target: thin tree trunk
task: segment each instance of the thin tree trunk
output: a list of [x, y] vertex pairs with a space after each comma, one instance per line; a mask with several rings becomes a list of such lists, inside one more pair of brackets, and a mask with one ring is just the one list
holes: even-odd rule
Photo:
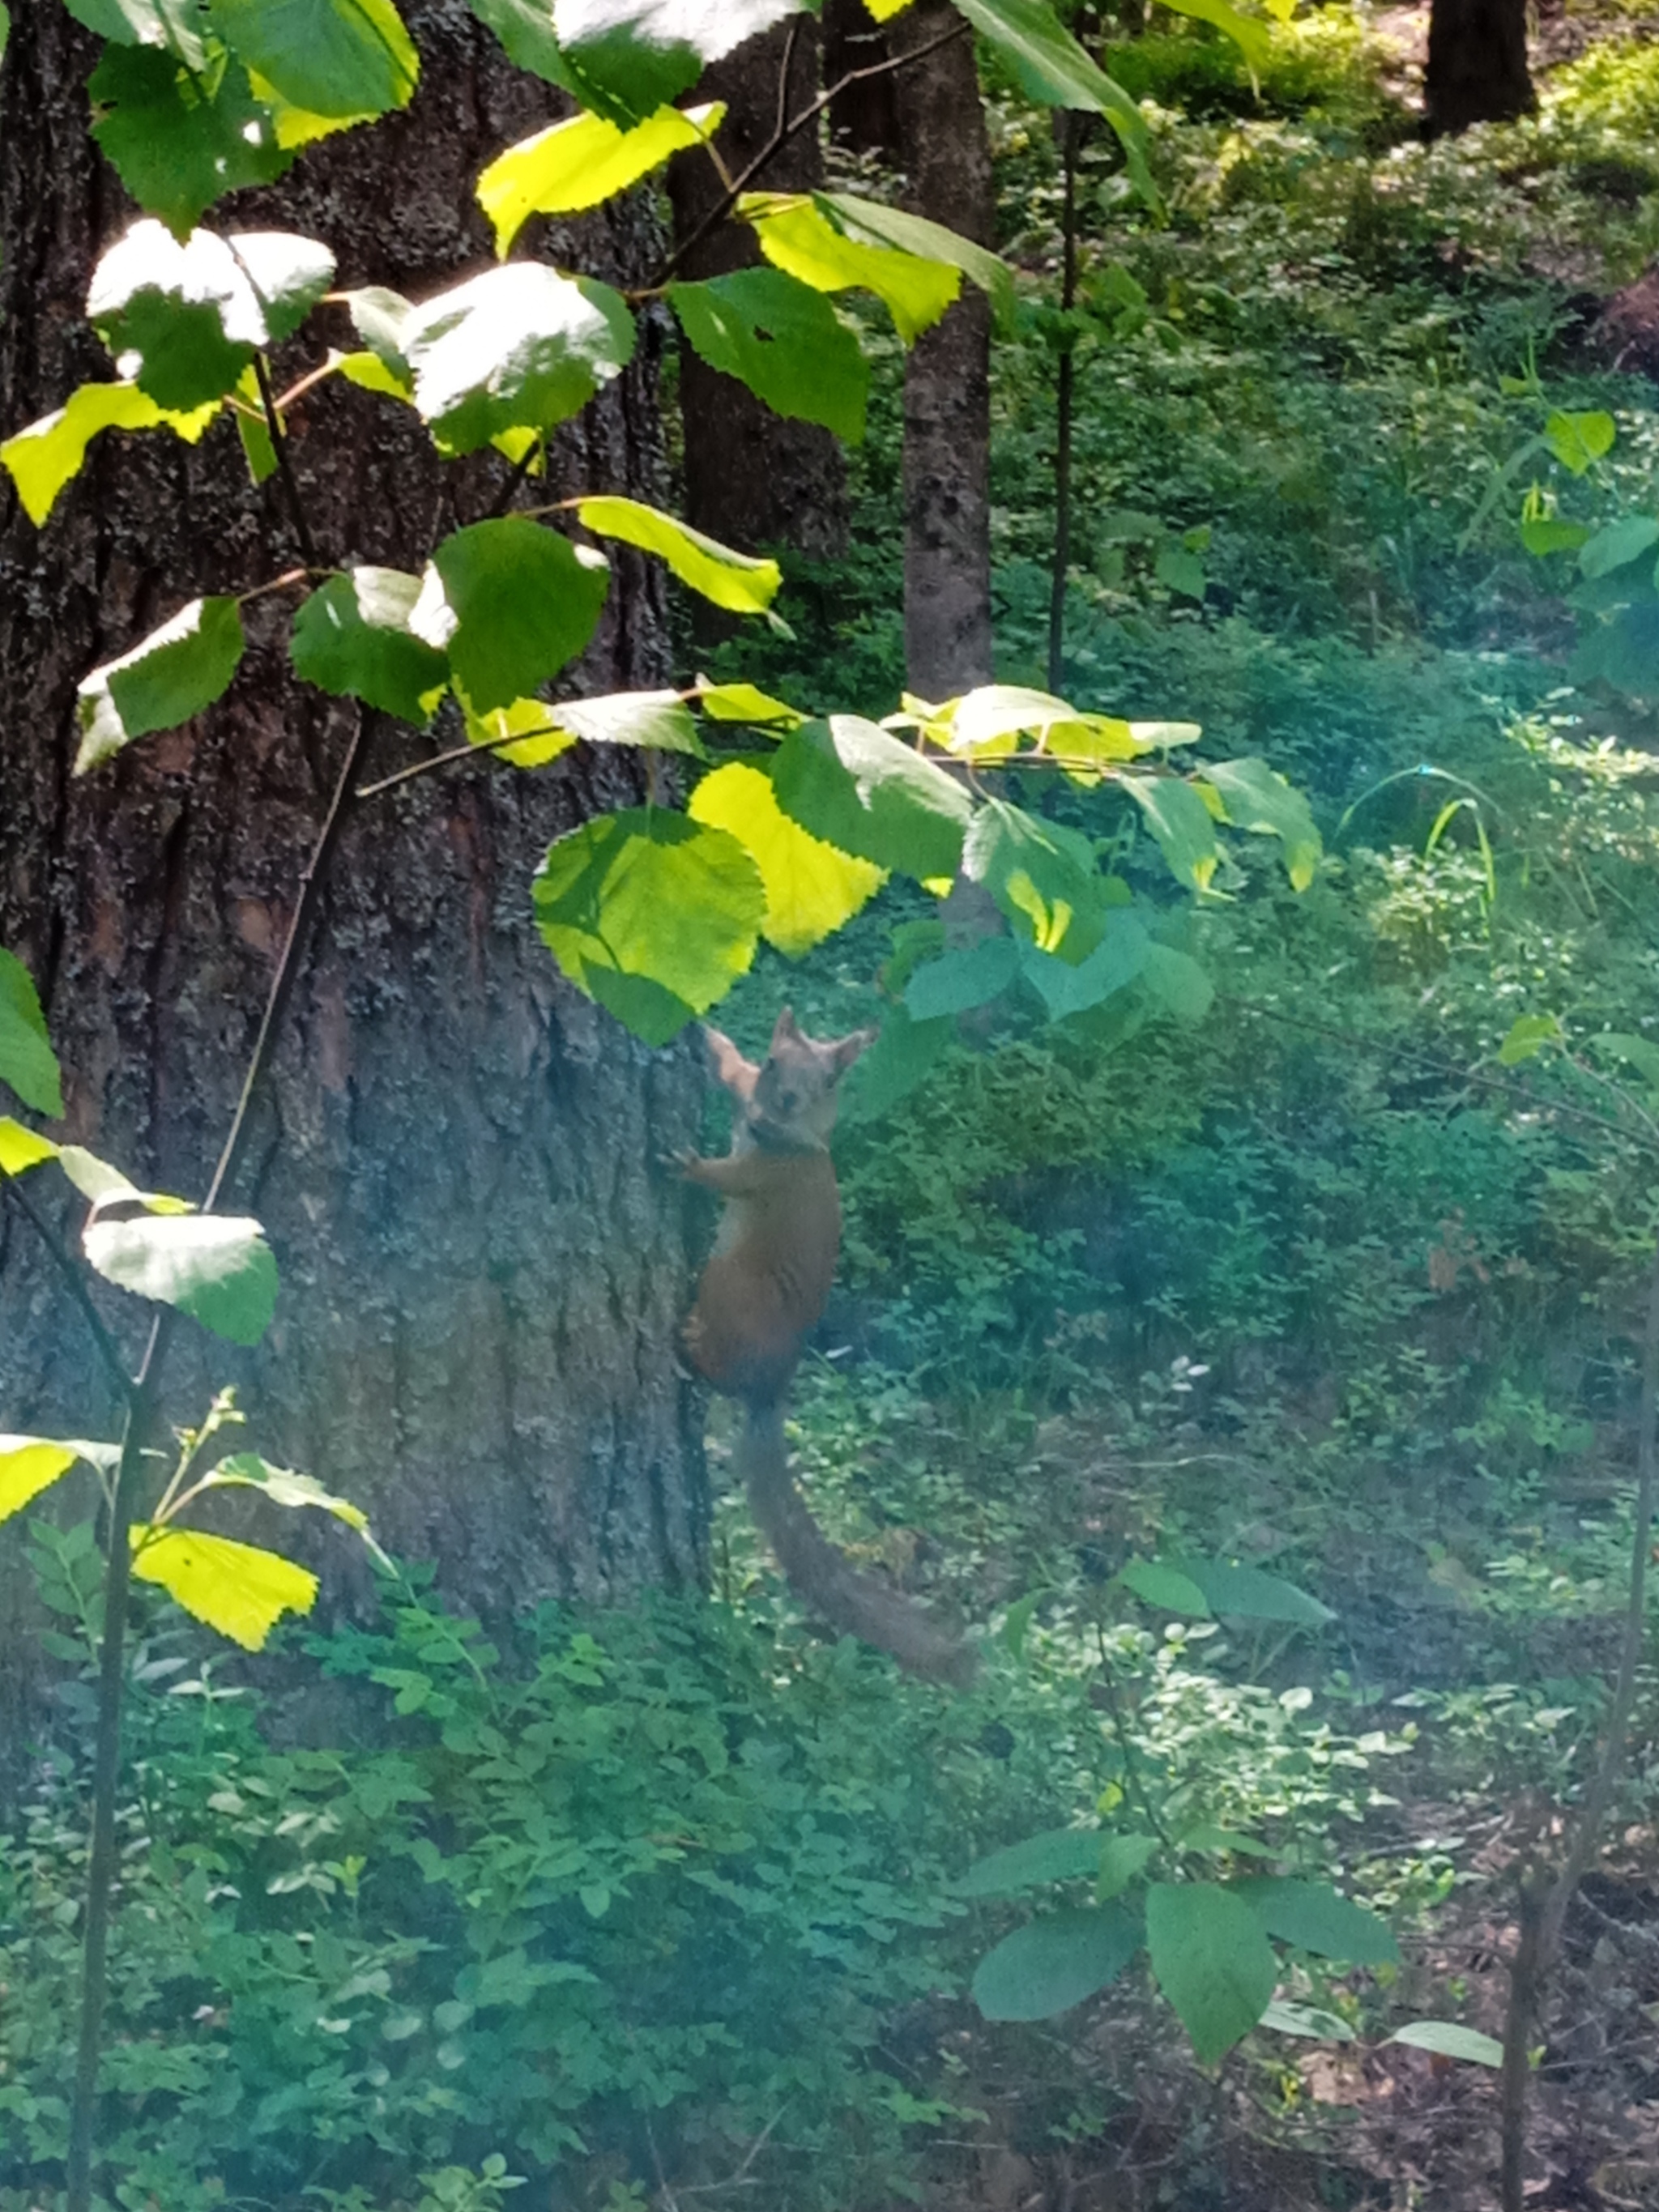
[[[830, 432], [817, 425], [776, 416], [738, 380], [711, 368], [684, 342], [680, 349], [679, 394], [684, 431], [684, 512], [695, 526], [745, 550], [786, 547], [824, 559], [844, 550], [847, 523], [845, 473], [841, 447]], [[807, 17], [799, 17], [747, 42], [704, 74], [699, 98], [724, 100], [728, 111], [715, 143], [729, 174], [739, 174], [771, 137], [781, 117], [801, 112], [820, 88], [817, 27]], [[688, 240], [725, 191], [720, 173], [705, 151], [680, 155], [669, 167], [669, 189], [677, 240]], [[739, 222], [720, 225], [684, 254], [678, 273], [697, 280], [721, 275], [761, 260], [752, 232]], [[817, 130], [799, 131], [754, 179], [751, 189], [803, 192], [823, 185], [823, 158]]]
[[1425, 90], [1426, 133], [1431, 137], [1455, 134], [1478, 122], [1513, 120], [1535, 108], [1536, 98], [1528, 64], [1526, 0], [1431, 0]]
[[[1054, 465], [1054, 538], [1052, 555], [1046, 679], [1051, 694], [1060, 694], [1064, 681], [1064, 623], [1071, 544], [1075, 349], [1068, 331], [1062, 343], [1057, 370]], [[1075, 305], [1078, 267], [1076, 184], [1082, 118], [1073, 111], [1059, 111], [1058, 123], [1063, 173], [1061, 313], [1068, 316]]]
[[[617, 759], [571, 756], [568, 772], [438, 775], [359, 811], [346, 827], [237, 1188], [226, 1196], [265, 1220], [284, 1278], [274, 1331], [252, 1355], [180, 1329], [165, 1413], [194, 1421], [214, 1381], [238, 1382], [256, 1446], [361, 1500], [393, 1550], [436, 1560], [452, 1595], [498, 1613], [553, 1593], [616, 1599], [653, 1583], [696, 1583], [704, 1569], [705, 1486], [699, 1443], [672, 1351], [686, 1273], [678, 1200], [667, 1203], [648, 1163], [689, 1133], [697, 1085], [687, 1054], [648, 1054], [561, 981], [530, 927], [528, 875], [549, 838], [629, 785]], [[225, 1129], [304, 862], [359, 713], [289, 681], [281, 595], [250, 607], [250, 650], [228, 699], [187, 727], [147, 740], [84, 782], [70, 779], [75, 684], [198, 591], [244, 588], [281, 569], [294, 549], [278, 483], [250, 489], [234, 428], [222, 421], [197, 449], [162, 434], [109, 437], [38, 533], [0, 485], [0, 939], [33, 969], [70, 1077], [66, 1133], [111, 1156], [142, 1182], [199, 1196]], [[441, 0], [410, 9], [424, 78], [407, 113], [311, 150], [281, 187], [232, 199], [210, 222], [314, 232], [339, 254], [341, 285], [385, 283], [419, 295], [490, 257], [471, 189], [480, 163], [554, 112], [550, 89], [510, 69], [483, 30]], [[111, 366], [81, 318], [91, 264], [129, 217], [85, 131], [92, 40], [51, 0], [16, 7], [0, 92], [0, 434], [20, 428]], [[408, 411], [331, 382], [295, 411], [291, 444], [313, 529], [326, 556], [416, 567], [434, 538], [487, 512], [504, 478], [494, 455], [443, 471]], [[0, 1426], [51, 1434], [111, 1433], [115, 1412], [27, 1228], [9, 1208], [0, 1218]], [[649, 344], [636, 367], [558, 443], [554, 486], [657, 489], [660, 456]], [[585, 689], [661, 681], [667, 666], [661, 587], [636, 556], [614, 556], [611, 613], [580, 675]], [[9, 1772], [42, 1707], [17, 1534], [0, 1531], [0, 1733]], [[660, 249], [644, 203], [607, 210], [585, 228], [580, 262], [636, 281]], [[149, 1316], [100, 1287], [99, 1304], [131, 1352]], [[418, 753], [423, 741], [404, 730], [376, 735], [369, 772]], [[305, 337], [281, 368], [301, 369], [325, 341]]]
[[[890, 76], [864, 76], [844, 88], [830, 105], [829, 114], [831, 138], [851, 153], [877, 156], [893, 166], [900, 161], [898, 117], [895, 82]], [[827, 88], [885, 60], [892, 50], [884, 28], [873, 21], [863, 0], [824, 0], [823, 16], [823, 79]], [[908, 19], [899, 18], [899, 29], [908, 31]]]
[[[906, 657], [910, 687], [926, 698], [941, 699], [988, 679], [992, 672], [989, 543], [990, 316], [983, 294], [964, 283], [962, 295], [939, 324], [916, 342], [907, 363], [904, 409], [905, 614]], [[953, 38], [893, 79], [908, 174], [908, 207], [983, 245], [993, 243], [994, 210], [990, 155], [971, 38]], [[903, 15], [907, 44], [920, 47], [950, 26], [954, 13], [947, 0], [918, 0]]]

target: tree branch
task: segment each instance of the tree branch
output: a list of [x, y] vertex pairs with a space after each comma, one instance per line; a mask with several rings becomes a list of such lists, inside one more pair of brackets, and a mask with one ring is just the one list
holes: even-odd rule
[[254, 368], [268, 431], [306, 568], [315, 568], [320, 565], [294, 472], [286, 438], [271, 388], [268, 368], [262, 352], [255, 351]]

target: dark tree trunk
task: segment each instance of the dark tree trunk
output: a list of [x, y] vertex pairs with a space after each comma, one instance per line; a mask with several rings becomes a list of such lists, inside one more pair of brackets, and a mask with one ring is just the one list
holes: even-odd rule
[[[653, 1583], [695, 1583], [704, 1567], [705, 1475], [673, 1343], [686, 1279], [678, 1202], [666, 1200], [649, 1163], [690, 1133], [697, 1083], [689, 1053], [648, 1054], [561, 981], [530, 927], [529, 873], [548, 839], [626, 784], [615, 760], [575, 756], [542, 776], [472, 769], [426, 779], [353, 815], [328, 884], [237, 1188], [226, 1199], [264, 1218], [284, 1275], [275, 1329], [252, 1356], [181, 1329], [165, 1396], [170, 1419], [195, 1420], [215, 1380], [240, 1383], [253, 1445], [362, 1501], [392, 1549], [436, 1560], [451, 1594], [496, 1613], [553, 1593], [617, 1599]], [[304, 863], [359, 712], [289, 681], [281, 595], [249, 608], [251, 650], [225, 702], [79, 783], [70, 777], [76, 681], [199, 591], [247, 587], [291, 561], [295, 538], [275, 480], [252, 491], [228, 419], [192, 450], [164, 433], [109, 437], [40, 532], [0, 489], [0, 939], [35, 972], [69, 1076], [68, 1131], [150, 1185], [200, 1196], [228, 1122]], [[464, 10], [431, 0], [410, 10], [424, 78], [409, 112], [312, 150], [280, 187], [222, 204], [210, 222], [312, 231], [335, 248], [343, 285], [383, 282], [419, 295], [490, 257], [471, 187], [480, 163], [554, 112], [550, 89], [514, 70]], [[0, 434], [40, 416], [110, 365], [80, 317], [91, 263], [128, 216], [88, 137], [84, 82], [96, 49], [55, 0], [16, 6], [0, 90]], [[416, 567], [438, 535], [489, 510], [506, 468], [493, 454], [443, 471], [410, 413], [333, 382], [301, 405], [292, 422], [295, 463], [324, 555]], [[113, 1432], [85, 1335], [15, 1213], [0, 1207], [0, 1427], [64, 1435]], [[660, 465], [653, 363], [645, 358], [561, 441], [554, 472], [566, 487], [654, 489]], [[660, 681], [667, 670], [660, 586], [633, 555], [615, 556], [611, 614], [580, 676], [593, 689]], [[21, 1735], [39, 1697], [16, 1528], [0, 1530], [0, 1711]], [[579, 262], [637, 280], [660, 249], [643, 202], [594, 219]], [[416, 756], [433, 742], [383, 723], [372, 738], [370, 773]], [[126, 1346], [139, 1344], [144, 1313], [99, 1291]], [[337, 1589], [347, 1547], [328, 1549]]]
[[[836, 95], [828, 112], [832, 137], [853, 154], [876, 155], [896, 164], [900, 159], [898, 113], [892, 76], [860, 76]], [[823, 80], [827, 89], [886, 60], [890, 49], [884, 28], [873, 22], [862, 0], [825, 0], [823, 15]], [[908, 27], [902, 17], [897, 27], [902, 34]]]
[[[908, 360], [905, 389], [904, 466], [906, 659], [911, 689], [938, 701], [989, 679], [992, 671], [989, 574], [990, 311], [982, 294], [964, 282], [962, 295], [939, 324], [918, 341]], [[993, 244], [994, 207], [990, 155], [971, 37], [960, 35], [894, 76], [910, 208], [983, 245]], [[895, 52], [920, 48], [951, 26], [955, 15], [948, 0], [918, 0], [901, 18], [905, 40], [891, 41]]]
[[[830, 432], [817, 425], [775, 415], [740, 382], [708, 367], [687, 344], [681, 343], [680, 402], [684, 428], [684, 512], [694, 526], [744, 550], [783, 547], [825, 558], [844, 550], [846, 526], [845, 475], [841, 448]], [[746, 42], [703, 76], [699, 97], [725, 100], [729, 109], [715, 143], [730, 174], [744, 173], [775, 133], [782, 106], [792, 117], [812, 100], [818, 91], [819, 46], [817, 26], [805, 16]], [[725, 194], [714, 162], [700, 149], [678, 156], [670, 166], [669, 185], [677, 240], [688, 240]], [[728, 222], [690, 247], [678, 265], [683, 276], [702, 280], [758, 264], [761, 256], [749, 227]], [[750, 189], [802, 192], [823, 185], [823, 160], [817, 131], [810, 128], [797, 133], [751, 181]]]
[[1528, 66], [1526, 0], [1431, 0], [1425, 88], [1426, 133], [1431, 137], [1455, 134], [1479, 122], [1513, 120], [1535, 108], [1536, 97]]

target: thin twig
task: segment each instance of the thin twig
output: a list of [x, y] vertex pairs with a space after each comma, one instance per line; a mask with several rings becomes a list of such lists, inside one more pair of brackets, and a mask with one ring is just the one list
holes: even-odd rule
[[263, 353], [256, 352], [254, 357], [256, 379], [265, 415], [266, 425], [301, 549], [307, 568], [317, 568], [320, 564], [292, 465], [286, 436], [271, 390], [268, 368]]
[[357, 787], [352, 795], [356, 801], [368, 800], [418, 778], [464, 760], [494, 754], [512, 744], [542, 736], [565, 734], [561, 725], [550, 723], [544, 726], [512, 732], [503, 737], [469, 743], [411, 764], [374, 783]]
[[646, 293], [659, 291], [703, 238], [727, 216], [744, 191], [789, 141], [805, 129], [854, 83], [894, 72], [920, 60], [968, 31], [969, 26], [964, 17], [941, 33], [906, 53], [848, 72], [793, 118], [781, 125], [720, 198], [675, 248]]
[[124, 1404], [131, 1403], [134, 1381], [116, 1343], [94, 1305], [78, 1267], [54, 1230], [26, 1194], [19, 1180], [9, 1176], [3, 1179], [4, 1194], [32, 1224], [61, 1274], [70, 1296], [87, 1322], [100, 1358]]
[[485, 520], [496, 520], [504, 514], [530, 471], [538, 454], [543, 448], [543, 440], [538, 434], [529, 445], [515, 464], [496, 498], [487, 511]]

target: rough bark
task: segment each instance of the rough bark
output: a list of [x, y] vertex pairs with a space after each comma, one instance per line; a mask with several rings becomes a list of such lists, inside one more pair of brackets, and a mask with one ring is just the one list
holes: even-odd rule
[[[831, 137], [852, 154], [875, 156], [896, 164], [899, 158], [899, 124], [894, 81], [890, 75], [860, 77], [837, 94], [829, 111]], [[823, 77], [826, 88], [886, 60], [891, 48], [884, 28], [873, 22], [862, 0], [824, 0], [823, 16]], [[902, 33], [908, 27], [901, 17], [897, 26]]]
[[[362, 1501], [392, 1549], [438, 1561], [445, 1588], [495, 1613], [554, 1593], [617, 1599], [654, 1582], [695, 1583], [704, 1566], [705, 1474], [672, 1344], [686, 1275], [680, 1214], [649, 1163], [689, 1134], [696, 1083], [686, 1054], [647, 1053], [560, 981], [530, 927], [528, 878], [549, 838], [624, 787], [616, 762], [575, 756], [542, 776], [479, 769], [433, 776], [359, 811], [349, 823], [232, 1203], [261, 1213], [284, 1274], [276, 1328], [251, 1356], [183, 1329], [166, 1400], [171, 1419], [198, 1419], [212, 1382], [239, 1383], [256, 1446]], [[282, 597], [250, 607], [250, 652], [225, 702], [79, 783], [70, 777], [75, 684], [198, 591], [247, 587], [294, 557], [277, 481], [250, 489], [234, 428], [221, 422], [194, 450], [163, 434], [109, 437], [39, 533], [0, 489], [0, 939], [34, 970], [69, 1075], [67, 1133], [113, 1158], [141, 1182], [199, 1196], [228, 1121], [305, 860], [359, 711], [289, 681]], [[310, 231], [335, 247], [343, 285], [383, 282], [420, 295], [491, 257], [471, 188], [481, 161], [556, 112], [551, 90], [514, 70], [463, 9], [434, 0], [409, 11], [425, 68], [408, 112], [313, 149], [279, 186], [222, 203], [210, 221]], [[54, 0], [17, 6], [0, 87], [0, 431], [21, 428], [110, 367], [80, 316], [91, 263], [130, 214], [87, 136], [84, 81], [97, 49]], [[295, 412], [294, 461], [325, 556], [414, 566], [444, 531], [487, 513], [505, 477], [496, 456], [442, 470], [410, 412], [332, 382]], [[0, 1209], [0, 1427], [49, 1433], [112, 1432], [85, 1336], [15, 1214]], [[554, 474], [565, 487], [651, 489], [660, 465], [652, 361], [646, 357], [561, 440]], [[611, 612], [580, 676], [583, 689], [661, 681], [666, 636], [659, 584], [627, 553], [615, 560]], [[39, 1692], [16, 1529], [0, 1530], [0, 1711], [23, 1733]], [[623, 207], [586, 228], [580, 264], [635, 275], [659, 250], [645, 209]], [[386, 723], [374, 737], [370, 770], [386, 770], [437, 743]], [[100, 1286], [99, 1301], [128, 1346], [138, 1343], [143, 1315]], [[322, 337], [290, 347], [287, 374], [322, 355]]]
[[1479, 122], [1513, 120], [1534, 110], [1537, 101], [1528, 64], [1526, 0], [1431, 0], [1425, 88], [1425, 131], [1431, 137], [1455, 134]]
[[[907, 669], [911, 690], [937, 701], [989, 679], [992, 671], [989, 580], [990, 311], [982, 294], [964, 283], [962, 295], [939, 325], [916, 342], [907, 363], [904, 410], [905, 618]], [[953, 38], [893, 78], [908, 179], [908, 206], [983, 245], [993, 243], [994, 206], [989, 149], [971, 38]], [[919, 48], [951, 26], [954, 13], [947, 0], [920, 0], [904, 14], [905, 46]]]
[[[682, 342], [679, 370], [680, 405], [684, 428], [684, 510], [694, 526], [746, 550], [784, 546], [823, 559], [844, 550], [847, 522], [845, 475], [841, 448], [832, 434], [820, 426], [775, 415], [740, 382], [711, 368]], [[781, 106], [793, 116], [813, 99], [818, 89], [819, 41], [811, 18], [798, 17], [746, 43], [704, 74], [699, 97], [724, 100], [728, 110], [715, 143], [731, 176], [744, 171], [775, 132]], [[719, 171], [705, 152], [678, 156], [668, 170], [677, 240], [688, 240], [726, 191]], [[715, 227], [682, 257], [679, 274], [703, 280], [759, 263], [759, 251], [749, 227], [733, 222]], [[802, 192], [823, 185], [823, 159], [818, 133], [809, 128], [795, 135], [752, 180], [751, 189]]]

